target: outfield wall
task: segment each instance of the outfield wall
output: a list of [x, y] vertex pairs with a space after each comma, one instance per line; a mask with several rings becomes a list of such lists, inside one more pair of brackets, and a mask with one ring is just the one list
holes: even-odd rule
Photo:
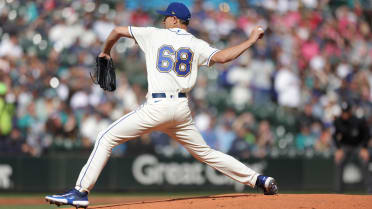
[[[134, 158], [110, 158], [93, 191], [199, 191], [216, 190], [220, 191], [229, 190], [242, 191], [248, 189], [241, 184], [233, 181], [213, 169], [190, 158], [164, 158], [153, 155], [140, 155]], [[80, 171], [88, 157], [59, 156], [43, 158], [15, 157], [0, 157], [0, 191], [33, 192], [61, 191], [70, 188], [74, 185]], [[253, 169], [267, 175], [274, 176], [277, 180], [281, 191], [312, 191], [333, 192], [334, 180], [334, 165], [332, 158], [277, 158], [275, 159], [250, 159], [244, 162]], [[355, 163], [345, 172], [348, 189], [354, 191], [363, 191], [360, 176], [360, 171]]]

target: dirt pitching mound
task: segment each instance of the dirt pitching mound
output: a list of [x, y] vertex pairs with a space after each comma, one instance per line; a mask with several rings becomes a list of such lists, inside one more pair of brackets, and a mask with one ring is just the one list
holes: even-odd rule
[[153, 200], [146, 200], [138, 202], [128, 202], [109, 205], [93, 206], [89, 206], [89, 209], [196, 209], [200, 208], [207, 209], [214, 209], [218, 208], [229, 209], [270, 209], [274, 208], [289, 209], [367, 209], [372, 209], [372, 195], [353, 195], [331, 194], [281, 194], [273, 196], [267, 196], [259, 194], [224, 194], [226, 195], [207, 196], [184, 198]]

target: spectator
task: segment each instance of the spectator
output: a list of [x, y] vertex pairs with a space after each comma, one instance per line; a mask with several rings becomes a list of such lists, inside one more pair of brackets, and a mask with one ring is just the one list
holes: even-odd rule
[[280, 105], [291, 108], [298, 108], [300, 104], [300, 81], [298, 77], [293, 71], [290, 66], [282, 66], [277, 74], [275, 78], [275, 89], [278, 94], [278, 101]]
[[314, 146], [315, 150], [318, 154], [324, 154], [328, 155], [332, 150], [332, 133], [330, 128], [328, 128], [324, 127], [320, 136], [316, 141]]
[[231, 148], [233, 142], [236, 137], [236, 135], [233, 129], [232, 130], [232, 125], [236, 117], [234, 111], [230, 109], [226, 111], [223, 115], [220, 123], [216, 128], [216, 138], [218, 146], [218, 150], [219, 150], [225, 153], [228, 153]]
[[8, 94], [8, 97], [6, 97], [7, 93], [7, 87], [4, 83], [0, 82], [0, 134], [1, 138], [5, 137], [5, 136], [9, 135], [12, 129], [12, 121], [15, 107], [14, 107], [12, 99], [10, 94]]
[[[272, 84], [271, 79], [274, 72], [274, 63], [269, 59], [267, 58], [271, 55], [266, 52], [257, 50], [258, 51], [256, 59], [253, 59], [251, 64], [250, 67], [250, 71], [252, 71], [252, 77], [255, 79], [252, 79], [252, 83], [254, 99], [254, 102], [259, 105], [264, 104], [271, 101], [271, 94]], [[265, 42], [262, 42], [258, 43], [258, 48], [262, 48], [267, 50], [270, 47], [268, 47], [262, 43], [267, 43]]]
[[234, 129], [236, 133], [236, 137], [233, 142], [230, 149], [229, 154], [235, 156], [239, 158], [247, 158], [251, 156], [253, 147], [256, 140], [255, 136], [252, 131], [255, 121], [254, 116], [248, 113], [246, 113], [237, 118], [233, 125]]
[[249, 143], [245, 139], [247, 136], [248, 132], [247, 127], [237, 127], [236, 131], [235, 129], [236, 135], [236, 137], [232, 143], [231, 147], [228, 153], [228, 154], [238, 158], [245, 159], [249, 158], [251, 155], [251, 147]]
[[211, 116], [207, 127], [205, 130], [201, 131], [201, 135], [202, 135], [206, 143], [213, 149], [217, 149], [219, 146], [217, 139], [216, 130], [215, 132], [216, 118], [212, 116]]
[[0, 57], [8, 56], [11, 58], [21, 58], [23, 54], [23, 50], [22, 49], [19, 45], [19, 41], [16, 35], [12, 34], [13, 35], [10, 35], [9, 39], [5, 38], [4, 37], [0, 44]]
[[273, 133], [271, 130], [270, 124], [268, 121], [264, 120], [259, 123], [258, 131], [257, 136], [256, 150], [255, 148], [254, 152], [254, 156], [260, 158], [264, 158], [270, 151], [273, 146], [275, 141]]
[[84, 146], [85, 147], [89, 148], [90, 147], [94, 144], [96, 138], [100, 131], [104, 130], [111, 122], [112, 121], [108, 119], [97, 113], [86, 115], [85, 115], [81, 122], [80, 131], [79, 131], [82, 135], [82, 142]]
[[310, 150], [311, 150], [315, 143], [316, 138], [312, 135], [311, 136], [310, 127], [305, 125], [301, 127], [300, 132], [296, 137], [296, 147], [299, 151]]
[[305, 104], [303, 112], [301, 113], [299, 117], [298, 117], [300, 121], [299, 124], [302, 127], [306, 126], [309, 127], [313, 125], [314, 123], [319, 122], [319, 118], [318, 120], [313, 114], [313, 108], [312, 104], [308, 103], [310, 104]]
[[7, 145], [5, 145], [6, 148], [5, 153], [11, 154], [19, 156], [20, 155], [34, 155], [33, 150], [26, 142], [26, 140], [24, 136], [22, 135], [21, 131], [16, 128], [12, 129]]
[[253, 78], [253, 73], [249, 66], [251, 61], [251, 57], [250, 53], [246, 53], [239, 57], [238, 61], [238, 65], [233, 66], [228, 72], [227, 77], [227, 82], [233, 86], [231, 90], [231, 99], [236, 108], [243, 107], [247, 104], [252, 103], [253, 98], [253, 94], [251, 89], [251, 85]]
[[98, 38], [101, 42], [104, 41], [109, 34], [110, 32], [115, 26], [112, 22], [108, 20], [107, 15], [101, 15], [101, 18], [96, 21], [95, 22], [93, 25], [93, 29], [96, 34], [97, 34]]

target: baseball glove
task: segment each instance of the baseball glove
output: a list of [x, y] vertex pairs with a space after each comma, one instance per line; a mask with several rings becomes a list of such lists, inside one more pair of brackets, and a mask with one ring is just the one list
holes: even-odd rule
[[93, 73], [90, 73], [93, 83], [101, 85], [99, 86], [106, 91], [114, 91], [116, 88], [116, 76], [114, 67], [113, 62], [111, 58], [109, 59], [105, 57], [98, 57], [97, 55], [96, 60], [96, 66]]

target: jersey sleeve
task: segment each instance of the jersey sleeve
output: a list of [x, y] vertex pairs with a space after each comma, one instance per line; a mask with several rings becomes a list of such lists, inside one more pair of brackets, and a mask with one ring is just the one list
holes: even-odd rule
[[219, 51], [221, 50], [212, 47], [206, 42], [202, 40], [199, 39], [198, 48], [199, 55], [198, 64], [200, 66], [207, 66], [209, 67], [211, 63], [210, 62], [211, 59], [213, 55]]
[[149, 46], [150, 46], [151, 38], [155, 29], [156, 28], [150, 27], [139, 27], [129, 26], [129, 31], [131, 35], [132, 36], [143, 51], [146, 52]]

